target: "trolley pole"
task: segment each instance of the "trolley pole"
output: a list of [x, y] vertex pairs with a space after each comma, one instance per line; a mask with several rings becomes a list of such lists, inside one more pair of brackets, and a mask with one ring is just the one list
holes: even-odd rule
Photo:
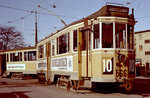
[[64, 25], [66, 28], [67, 25], [64, 20], [63, 20], [56, 14], [48, 9], [44, 8], [39, 5], [38, 6], [38, 7], [49, 12], [53, 15], [57, 17]]
[[35, 46], [37, 46], [38, 39], [37, 38], [37, 11], [35, 11]]

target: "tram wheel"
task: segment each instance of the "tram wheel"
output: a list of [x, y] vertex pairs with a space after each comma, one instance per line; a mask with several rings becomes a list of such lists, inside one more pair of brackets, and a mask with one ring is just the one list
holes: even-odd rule
[[69, 92], [71, 85], [70, 81], [68, 81], [66, 87]]
[[127, 91], [131, 91], [133, 88], [133, 83], [129, 82], [128, 81], [125, 85], [125, 90]]

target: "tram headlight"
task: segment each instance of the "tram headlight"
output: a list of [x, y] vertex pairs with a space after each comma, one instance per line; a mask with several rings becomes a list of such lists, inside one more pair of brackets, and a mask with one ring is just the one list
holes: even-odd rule
[[126, 60], [126, 56], [122, 54], [119, 54], [118, 58], [119, 62], [125, 62]]

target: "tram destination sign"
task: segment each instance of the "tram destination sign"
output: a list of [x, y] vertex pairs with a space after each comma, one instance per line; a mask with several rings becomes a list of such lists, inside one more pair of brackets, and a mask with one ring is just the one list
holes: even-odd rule
[[7, 64], [7, 70], [25, 70], [25, 64]]

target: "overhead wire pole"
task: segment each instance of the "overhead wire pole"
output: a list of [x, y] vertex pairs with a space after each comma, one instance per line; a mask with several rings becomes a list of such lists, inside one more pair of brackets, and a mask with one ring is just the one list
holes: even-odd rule
[[24, 17], [21, 17], [22, 23], [22, 36], [24, 40]]
[[38, 38], [37, 35], [37, 11], [35, 11], [35, 46], [37, 46], [38, 39], [36, 38]]
[[31, 11], [31, 13], [35, 13], [35, 46], [37, 46], [38, 39], [37, 30], [37, 11]]
[[57, 15], [51, 11], [47, 9], [42, 7], [39, 5], [38, 6], [38, 7], [44, 9], [42, 10], [46, 10], [55, 16], [60, 19], [60, 21], [65, 25], [63, 26], [67, 26], [65, 22]]

